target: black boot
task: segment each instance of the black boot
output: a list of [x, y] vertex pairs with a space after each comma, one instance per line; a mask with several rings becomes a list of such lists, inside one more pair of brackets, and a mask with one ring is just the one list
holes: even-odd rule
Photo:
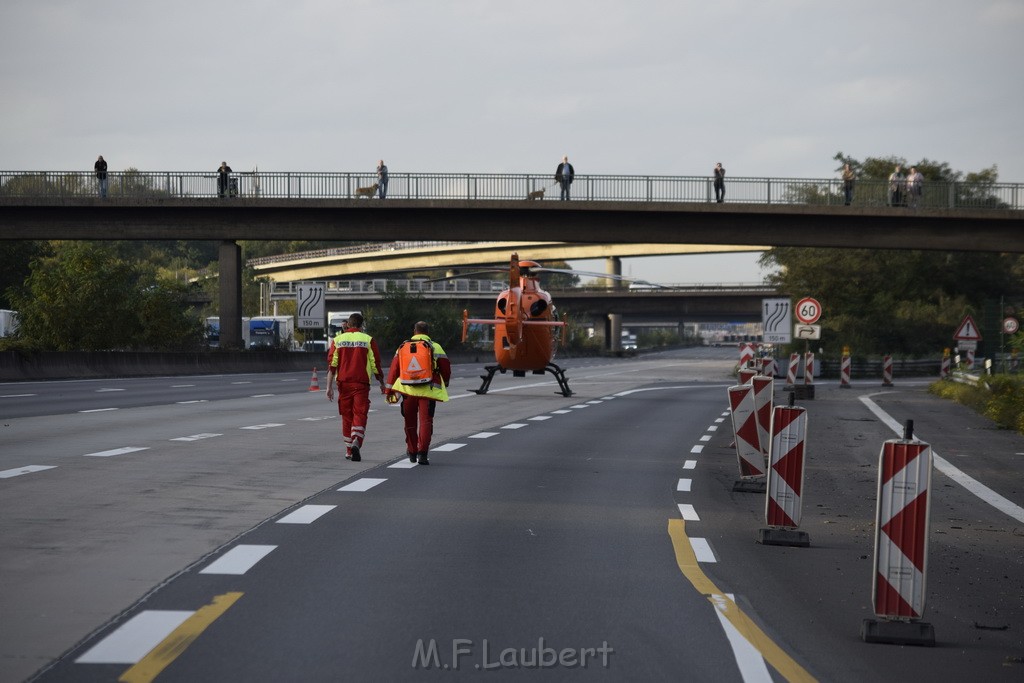
[[418, 454], [418, 465], [430, 465], [427, 455], [427, 451], [423, 451]]

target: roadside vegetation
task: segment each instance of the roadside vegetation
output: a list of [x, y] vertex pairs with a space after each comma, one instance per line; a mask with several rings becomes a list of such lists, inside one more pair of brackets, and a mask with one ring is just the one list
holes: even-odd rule
[[933, 383], [929, 390], [936, 395], [965, 405], [994, 421], [1000, 428], [1013, 430], [1024, 435], [1024, 377], [1007, 375], [994, 375], [975, 384], [945, 380]]

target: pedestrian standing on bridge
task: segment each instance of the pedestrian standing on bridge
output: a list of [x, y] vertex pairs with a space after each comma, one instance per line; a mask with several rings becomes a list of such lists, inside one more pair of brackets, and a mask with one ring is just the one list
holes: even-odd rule
[[380, 200], [386, 199], [389, 176], [387, 167], [383, 160], [379, 160], [377, 168], [378, 184], [378, 196]]
[[892, 174], [889, 175], [890, 206], [897, 207], [902, 205], [905, 189], [905, 178], [902, 172], [901, 165], [897, 164]]
[[842, 178], [844, 194], [844, 202], [847, 206], [851, 204], [856, 176], [849, 163], [845, 163], [843, 169], [842, 174]]
[[713, 170], [713, 175], [714, 179], [713, 183], [715, 192], [716, 202], [721, 204], [724, 200], [725, 192], [725, 184], [724, 180], [725, 176], [725, 170], [720, 161], [715, 166]]
[[222, 161], [222, 163], [218, 169], [218, 194], [220, 198], [224, 198], [228, 196], [229, 179], [232, 169], [228, 166], [226, 161]]
[[561, 188], [560, 200], [570, 200], [570, 187], [573, 182], [575, 173], [572, 164], [569, 163], [567, 156], [563, 156], [562, 161], [556, 169], [555, 179]]
[[908, 203], [910, 208], [918, 208], [923, 192], [923, 186], [924, 178], [923, 174], [914, 167], [912, 167], [908, 175], [906, 184]]
[[449, 400], [447, 389], [451, 375], [451, 365], [443, 348], [429, 337], [429, 324], [423, 321], [414, 324], [412, 337], [400, 345], [392, 361], [386, 385], [388, 403], [396, 402], [398, 394], [402, 396], [401, 412], [403, 416], [408, 459], [421, 465], [429, 465], [428, 452], [432, 436], [434, 414], [437, 402]]
[[100, 198], [107, 198], [108, 187], [107, 170], [107, 164], [102, 155], [100, 155], [94, 165], [94, 170], [98, 183], [98, 192]]
[[333, 402], [335, 385], [338, 391], [338, 408], [342, 421], [342, 431], [346, 449], [346, 459], [356, 462], [361, 461], [361, 451], [364, 441], [370, 403], [370, 379], [376, 377], [381, 393], [385, 393], [382, 370], [380, 366], [381, 356], [375, 340], [363, 331], [364, 319], [360, 313], [353, 313], [348, 318], [345, 329], [334, 338], [334, 352], [330, 362], [327, 380], [327, 399]]

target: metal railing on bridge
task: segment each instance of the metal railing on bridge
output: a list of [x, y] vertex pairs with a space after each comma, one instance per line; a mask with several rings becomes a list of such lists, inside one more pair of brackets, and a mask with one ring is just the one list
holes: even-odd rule
[[[544, 200], [558, 199], [558, 192], [551, 174], [435, 173], [391, 173], [386, 199], [449, 200], [526, 200], [530, 193], [545, 189]], [[226, 201], [236, 197], [251, 199], [351, 199], [367, 196], [367, 201], [377, 201], [375, 192], [369, 191], [378, 180], [374, 172], [276, 172], [255, 171], [232, 173], [223, 196]], [[608, 175], [576, 175], [570, 194], [575, 200], [602, 201], [714, 203], [715, 197], [712, 178], [704, 176]], [[726, 202], [744, 204], [838, 205], [844, 204], [843, 184], [841, 179], [730, 177], [726, 184]], [[217, 172], [147, 172], [131, 170], [107, 173], [107, 197], [112, 200], [162, 198], [195, 199], [221, 197]], [[942, 182], [925, 180], [918, 206], [924, 208], [1021, 209], [1024, 202], [1024, 184], [981, 181]], [[0, 197], [35, 198], [73, 198], [99, 196], [99, 182], [92, 171], [53, 171], [23, 172], [0, 171]], [[854, 192], [854, 206], [891, 206], [888, 181], [858, 180]]]

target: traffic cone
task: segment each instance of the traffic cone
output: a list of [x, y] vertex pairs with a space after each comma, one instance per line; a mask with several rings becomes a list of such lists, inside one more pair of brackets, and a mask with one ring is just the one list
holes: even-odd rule
[[314, 367], [310, 386], [308, 391], [320, 391], [320, 387], [319, 387], [317, 371], [316, 367]]

